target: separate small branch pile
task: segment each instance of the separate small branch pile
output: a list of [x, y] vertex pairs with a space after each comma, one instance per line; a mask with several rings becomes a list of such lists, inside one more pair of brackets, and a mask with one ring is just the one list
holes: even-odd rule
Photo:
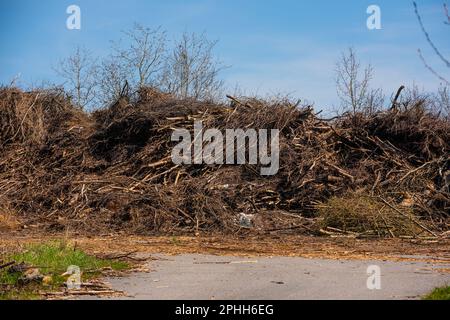
[[[403, 109], [380, 112], [370, 116], [362, 114], [346, 115], [332, 121], [320, 120], [311, 107], [301, 107], [288, 101], [266, 102], [254, 99], [238, 99], [230, 97], [231, 104], [216, 104], [187, 100], [181, 101], [151, 90], [142, 90], [140, 101], [133, 101], [123, 98], [109, 108], [88, 114], [72, 106], [62, 92], [44, 91], [25, 93], [15, 89], [2, 89], [0, 93], [0, 186], [1, 210], [20, 219], [25, 225], [61, 231], [67, 228], [87, 233], [107, 233], [121, 231], [142, 234], [217, 232], [290, 232], [320, 234], [328, 227], [338, 230], [382, 236], [435, 236], [448, 229], [450, 213], [450, 123], [428, 112], [424, 102], [415, 102]], [[194, 120], [202, 120], [204, 128], [233, 129], [280, 129], [280, 170], [276, 176], [262, 177], [257, 166], [175, 165], [170, 158], [175, 143], [170, 140], [174, 129], [186, 128], [193, 131]], [[344, 199], [350, 195], [361, 195], [356, 210], [345, 208], [338, 199]], [[364, 199], [370, 209], [366, 213], [361, 203]]]

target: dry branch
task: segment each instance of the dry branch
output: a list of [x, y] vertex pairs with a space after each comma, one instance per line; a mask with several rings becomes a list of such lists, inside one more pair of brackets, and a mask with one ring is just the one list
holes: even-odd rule
[[[320, 234], [320, 227], [315, 222], [319, 210], [329, 199], [359, 192], [381, 197], [394, 207], [408, 205], [414, 213], [415, 224], [432, 235], [447, 231], [450, 214], [450, 202], [445, 173], [450, 171], [450, 125], [448, 121], [426, 111], [423, 104], [416, 101], [405, 107], [371, 114], [358, 113], [339, 117], [328, 121], [319, 119], [312, 108], [283, 100], [270, 102], [254, 99], [229, 97], [231, 104], [215, 104], [190, 100], [178, 100], [168, 95], [131, 102], [123, 98], [109, 108], [89, 114], [82, 112], [61, 95], [53, 92], [26, 93], [13, 89], [2, 89], [0, 93], [0, 209], [17, 217], [26, 224], [41, 227], [45, 230], [62, 231], [68, 229], [94, 234], [110, 234], [118, 231], [139, 234], [166, 234], [212, 232], [230, 233], [267, 232]], [[201, 120], [204, 128], [231, 129], [280, 129], [280, 170], [276, 176], [260, 177], [259, 166], [207, 165], [191, 165], [175, 166], [170, 159], [174, 144], [169, 140], [174, 129], [186, 129], [193, 133], [193, 120]], [[384, 234], [397, 237], [402, 235], [391, 227], [392, 220], [378, 221], [379, 229], [359, 235]], [[243, 229], [240, 220], [242, 214], [251, 217], [251, 227]], [[323, 227], [323, 231], [335, 234], [340, 232]]]

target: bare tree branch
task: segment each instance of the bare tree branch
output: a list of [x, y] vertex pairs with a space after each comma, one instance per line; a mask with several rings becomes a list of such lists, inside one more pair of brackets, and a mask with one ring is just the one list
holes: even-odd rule
[[418, 49], [419, 56], [426, 68], [434, 75], [447, 85], [450, 85], [450, 82], [447, 80], [432, 68], [428, 63], [424, 57], [420, 49]]
[[99, 73], [99, 81], [100, 99], [102, 104], [108, 104], [118, 100], [121, 96], [122, 90], [127, 82], [127, 78], [131, 72], [128, 67], [120, 64], [120, 62], [115, 59], [110, 58], [102, 62]]
[[166, 32], [158, 28], [153, 30], [136, 23], [132, 29], [122, 32], [130, 43], [128, 48], [123, 49], [119, 43], [114, 43], [112, 48], [114, 52], [113, 59], [117, 60], [117, 64], [127, 69], [128, 77], [128, 81], [134, 86], [136, 90], [144, 86], [156, 86], [158, 77], [157, 74], [162, 71], [165, 53], [166, 53]]
[[161, 82], [163, 90], [171, 93], [182, 98], [209, 99], [215, 99], [218, 95], [223, 86], [223, 82], [218, 79], [218, 75], [224, 68], [213, 56], [213, 50], [218, 41], [209, 41], [204, 34], [199, 35], [184, 33], [167, 60]]
[[438, 91], [437, 95], [436, 104], [436, 109], [440, 111], [438, 112], [442, 112], [448, 117], [450, 117], [450, 87], [448, 86], [442, 86]]
[[340, 61], [336, 64], [336, 77], [337, 93], [341, 101], [341, 106], [344, 111], [351, 111], [355, 114], [362, 111], [371, 113], [380, 108], [384, 102], [384, 96], [381, 90], [371, 90], [369, 85], [373, 75], [373, 69], [370, 65], [362, 70], [360, 62], [357, 59], [356, 54], [353, 48], [349, 48], [348, 52], [342, 54]]
[[445, 24], [450, 25], [450, 19], [449, 10], [447, 4], [445, 4], [443, 5], [444, 9], [444, 14], [447, 19], [447, 21], [444, 21]]
[[74, 99], [74, 103], [81, 108], [87, 107], [94, 99], [96, 95], [96, 91], [97, 81], [96, 76], [97, 68], [95, 59], [92, 58], [92, 54], [88, 50], [77, 47], [74, 54], [65, 59], [61, 60], [58, 65], [54, 68], [58, 75], [62, 77], [65, 81], [65, 85], [68, 93]]
[[427, 40], [427, 41], [435, 52], [438, 57], [445, 63], [448, 68], [450, 68], [450, 61], [449, 61], [444, 57], [431, 39], [430, 35], [429, 34], [425, 28], [420, 14], [418, 10], [418, 7], [416, 2], [413, 2], [414, 7], [415, 9], [415, 13], [419, 22], [421, 28]]

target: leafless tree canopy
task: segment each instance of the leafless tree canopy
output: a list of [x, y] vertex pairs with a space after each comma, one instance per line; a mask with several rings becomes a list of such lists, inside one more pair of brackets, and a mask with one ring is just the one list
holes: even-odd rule
[[77, 47], [74, 54], [65, 59], [61, 60], [58, 65], [54, 68], [58, 75], [64, 79], [67, 91], [74, 101], [75, 104], [81, 108], [84, 108], [90, 104], [94, 99], [97, 93], [96, 88], [97, 83], [96, 76], [97, 69], [96, 62], [92, 55], [88, 50], [78, 47]]
[[99, 68], [98, 79], [98, 83], [97, 83], [99, 91], [98, 102], [102, 104], [106, 105], [114, 101], [117, 101], [120, 97], [123, 89], [126, 85], [129, 74], [127, 71], [128, 69], [121, 65], [119, 61], [109, 58], [111, 59], [105, 59], [101, 64]]
[[370, 87], [370, 82], [373, 76], [373, 68], [369, 65], [363, 69], [354, 49], [350, 47], [347, 52], [343, 53], [336, 66], [336, 78], [337, 92], [341, 102], [341, 108], [346, 112], [350, 111], [354, 114], [358, 112], [374, 112], [382, 106], [384, 102], [383, 92], [379, 89], [373, 91]]
[[450, 119], [450, 88], [447, 86], [441, 86], [443, 87], [439, 88], [435, 99], [434, 100], [435, 105], [435, 109], [440, 113], [446, 116]]
[[162, 69], [165, 58], [166, 46], [167, 42], [166, 37], [166, 32], [158, 28], [154, 30], [143, 26], [136, 23], [133, 29], [122, 32], [126, 37], [126, 41], [129, 42], [129, 46], [124, 48], [120, 42], [113, 42], [113, 52], [112, 56], [115, 66], [122, 68], [121, 73], [128, 73], [128, 81], [137, 89], [144, 86], [155, 86], [158, 81], [158, 74]]
[[213, 56], [213, 50], [217, 42], [208, 40], [204, 34], [199, 35], [184, 33], [181, 39], [176, 44], [166, 63], [161, 83], [163, 90], [173, 94], [182, 98], [209, 99], [215, 99], [222, 88], [223, 82], [218, 77], [219, 72], [224, 68]]
[[112, 43], [110, 55], [98, 63], [93, 59], [88, 51], [77, 48], [76, 52], [70, 57], [62, 61], [55, 70], [65, 79], [65, 86], [80, 107], [98, 104], [107, 105], [117, 100], [123, 93], [124, 87], [132, 95], [138, 92], [141, 87], [151, 87], [164, 92], [169, 93], [181, 98], [193, 98], [203, 100], [215, 100], [220, 94], [224, 84], [219, 78], [219, 74], [223, 67], [213, 56], [213, 50], [217, 42], [208, 40], [204, 34], [199, 35], [185, 33], [171, 51], [167, 50], [168, 44], [166, 33], [161, 28], [151, 29], [136, 23], [133, 28], [123, 32], [125, 39]]
[[[431, 37], [429, 33], [425, 27], [423, 20], [420, 14], [418, 6], [416, 2], [413, 2], [414, 7], [417, 18], [421, 28], [425, 36], [428, 43], [431, 47], [436, 55], [441, 61], [445, 66], [446, 68], [450, 68], [450, 63], [449, 59], [445, 57], [441, 51], [434, 42]], [[424, 56], [422, 50], [418, 49], [419, 55], [424, 64], [428, 70], [436, 76], [441, 82], [447, 86], [449, 86], [450, 84], [449, 80], [443, 75], [445, 71], [440, 71], [430, 65], [430, 64]], [[444, 15], [447, 20], [443, 22], [447, 25], [450, 25], [450, 18], [448, 8], [446, 4], [443, 5], [444, 11]]]

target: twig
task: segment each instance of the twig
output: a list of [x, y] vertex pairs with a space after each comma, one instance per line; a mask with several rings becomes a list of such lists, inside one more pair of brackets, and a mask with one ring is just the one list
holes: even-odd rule
[[378, 198], [391, 208], [401, 215], [409, 219], [421, 228], [431, 234], [435, 237], [437, 238], [438, 237], [434, 232], [430, 230], [412, 217], [405, 214], [393, 206], [388, 202], [386, 200], [379, 196]]
[[340, 168], [333, 164], [326, 162], [326, 164], [330, 166], [336, 170], [342, 175], [348, 178], [353, 182], [354, 182], [355, 178], [355, 177], [350, 174], [341, 168]]
[[118, 294], [122, 293], [124, 292], [109, 290], [102, 290], [96, 291], [90, 290], [92, 291], [75, 291], [55, 292], [46, 292], [42, 293], [43, 295], [48, 296], [69, 296], [78, 295], [76, 296], [83, 295], [99, 295]]
[[1, 265], [0, 266], [0, 270], [6, 268], [15, 264], [16, 263], [15, 261], [11, 261], [11, 262]]
[[399, 183], [403, 182], [407, 177], [416, 172], [421, 170], [426, 167], [426, 166], [436, 162], [435, 160], [433, 161], [431, 161], [426, 163], [421, 166], [410, 171], [404, 176], [399, 180]]
[[8, 140], [13, 141], [21, 130], [22, 128], [22, 135], [24, 139], [25, 137], [23, 131], [23, 125], [30, 111], [35, 105], [40, 95], [40, 93], [38, 93], [35, 98], [35, 99], [31, 105], [27, 110], [20, 124], [20, 128], [18, 128], [16, 132], [12, 138]]
[[450, 61], [449, 61], [444, 57], [431, 39], [430, 35], [429, 34], [426, 30], [423, 23], [422, 19], [419, 13], [417, 4], [418, 3], [414, 2], [413, 3], [415, 10], [415, 12], [419, 22], [421, 28], [426, 37], [427, 41], [433, 49], [437, 55], [446, 65], [446, 66], [450, 68]]
[[449, 11], [447, 6], [448, 5], [444, 3], [444, 15], [445, 15], [447, 19], [448, 20], [444, 22], [445, 24], [450, 25], [450, 18]]
[[250, 108], [254, 107], [252, 105], [248, 103], [244, 103], [239, 100], [236, 98], [232, 96], [228, 95], [226, 97], [234, 102], [239, 105], [241, 105], [245, 107], [250, 107]]
[[435, 71], [433, 67], [430, 66], [424, 57], [421, 50], [419, 48], [418, 50], [419, 56], [422, 61], [427, 69], [434, 75], [439, 79], [448, 85], [450, 85], [450, 82], [441, 75], [436, 71]]

